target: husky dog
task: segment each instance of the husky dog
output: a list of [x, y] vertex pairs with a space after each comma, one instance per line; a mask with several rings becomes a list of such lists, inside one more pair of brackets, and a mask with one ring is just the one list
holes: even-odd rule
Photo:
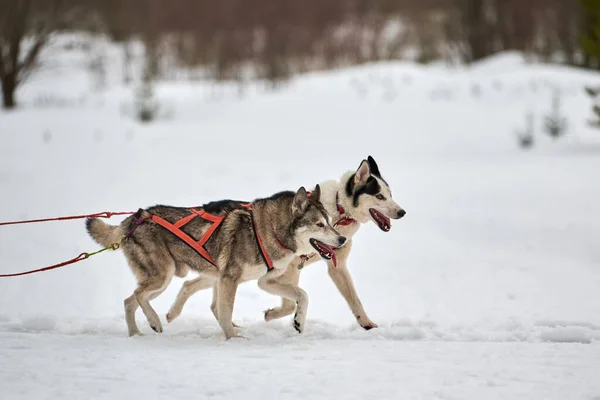
[[105, 247], [123, 239], [121, 246], [130, 267], [138, 282], [138, 287], [124, 302], [126, 320], [130, 336], [140, 333], [135, 321], [135, 312], [140, 305], [153, 331], [162, 332], [161, 321], [149, 302], [161, 294], [168, 286], [173, 276], [185, 277], [190, 270], [201, 273], [195, 284], [208, 288], [214, 286], [217, 300], [212, 307], [227, 340], [238, 335], [231, 321], [237, 286], [242, 282], [258, 279], [258, 285], [265, 291], [288, 299], [299, 306], [293, 324], [297, 331], [303, 332], [308, 302], [307, 294], [295, 284], [277, 280], [296, 256], [316, 252], [325, 259], [333, 257], [334, 249], [344, 245], [346, 239], [331, 226], [331, 220], [320, 202], [320, 187], [318, 186], [309, 198], [303, 186], [297, 192], [287, 191], [256, 200], [250, 205], [228, 200], [209, 203], [199, 208], [187, 208], [158, 205], [139, 211], [137, 215], [126, 218], [119, 226], [110, 226], [96, 218], [86, 220], [87, 230], [93, 239]]
[[[348, 239], [347, 244], [337, 250], [327, 262], [329, 275], [346, 301], [360, 326], [367, 330], [378, 327], [368, 317], [357, 294], [347, 265], [352, 243], [351, 239], [363, 223], [373, 221], [382, 231], [387, 232], [391, 229], [391, 219], [400, 219], [407, 213], [392, 198], [392, 194], [389, 186], [382, 176], [375, 160], [370, 155], [367, 160], [363, 160], [356, 171], [349, 171], [344, 174], [340, 181], [330, 180], [317, 185], [320, 200], [328, 214], [332, 218], [334, 227]], [[199, 290], [207, 289], [207, 285], [199, 285], [195, 280], [185, 281], [166, 319], [171, 322], [180, 314], [187, 299]], [[294, 257], [284, 274], [273, 281], [279, 284], [289, 284], [298, 285], [300, 273], [304, 266], [319, 260], [313, 253], [307, 261], [305, 257]], [[290, 297], [281, 296], [282, 306], [264, 311], [264, 319], [268, 321], [284, 317], [291, 314], [297, 309], [303, 311]], [[213, 305], [215, 296], [216, 286], [213, 292]], [[214, 306], [210, 306], [216, 317]]]

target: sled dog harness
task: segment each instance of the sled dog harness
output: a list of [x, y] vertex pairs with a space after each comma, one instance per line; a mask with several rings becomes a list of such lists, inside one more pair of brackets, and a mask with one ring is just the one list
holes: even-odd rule
[[[216, 266], [215, 262], [207, 251], [204, 246], [209, 239], [225, 218], [227, 214], [220, 216], [212, 215], [201, 209], [190, 208], [191, 213], [187, 216], [180, 219], [173, 224], [154, 214], [147, 218], [160, 225], [178, 237], [192, 248], [201, 256], [211, 264]], [[253, 226], [253, 231], [259, 248], [259, 252], [269, 272], [273, 269], [273, 262], [266, 251], [262, 239], [258, 233], [253, 211], [253, 203], [240, 203], [240, 205], [249, 211]], [[182, 228], [197, 217], [204, 219], [213, 223], [211, 225], [198, 241], [197, 241], [183, 231]], [[333, 226], [346, 226], [356, 222], [356, 220], [344, 215], [346, 210], [339, 204], [339, 193], [336, 193], [336, 206], [341, 218]], [[140, 218], [141, 208], [135, 215], [136, 225], [133, 229], [127, 236], [131, 236], [133, 232], [145, 219]], [[302, 269], [306, 261], [310, 259], [314, 254], [300, 255], [301, 263], [297, 268]], [[276, 241], [283, 249], [291, 251], [276, 235], [275, 237]], [[312, 192], [306, 193], [310, 197]]]
[[[209, 239], [225, 218], [226, 215], [220, 216], [212, 215], [201, 209], [190, 208], [191, 214], [178, 220], [173, 224], [160, 217], [153, 214], [148, 218], [158, 224], [165, 228], [178, 237], [195, 250], [201, 256], [210, 263], [216, 267], [216, 264], [204, 246]], [[199, 216], [200, 217], [213, 223], [198, 241], [197, 241], [184, 232], [181, 228]], [[266, 266], [268, 271], [273, 270], [273, 263], [265, 249], [261, 238], [258, 234], [253, 211], [252, 203], [241, 203], [240, 205], [248, 210], [250, 213], [253, 225], [253, 231], [258, 244], [260, 254]], [[275, 239], [281, 244], [278, 238]]]

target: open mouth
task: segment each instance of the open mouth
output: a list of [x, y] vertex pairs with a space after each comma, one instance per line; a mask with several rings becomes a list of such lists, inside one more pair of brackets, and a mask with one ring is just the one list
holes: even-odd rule
[[309, 242], [322, 258], [329, 260], [333, 259], [334, 263], [336, 263], [336, 257], [335, 250], [330, 246], [329, 246], [322, 242], [311, 238]]
[[389, 232], [391, 228], [391, 223], [390, 218], [389, 218], [380, 212], [374, 209], [375, 208], [370, 208], [369, 210], [372, 217], [379, 227], [379, 228], [385, 232]]

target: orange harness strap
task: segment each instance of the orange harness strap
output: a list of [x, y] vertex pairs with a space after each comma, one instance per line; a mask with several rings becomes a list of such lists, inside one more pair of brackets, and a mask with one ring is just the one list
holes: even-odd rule
[[254, 217], [253, 210], [253, 205], [250, 203], [242, 203], [241, 206], [246, 208], [250, 213], [253, 225], [253, 229], [259, 246], [260, 253], [266, 265], [268, 271], [273, 270], [273, 263], [271, 259], [265, 249], [261, 238], [258, 233]]
[[[192, 208], [192, 214], [177, 221], [176, 223], [172, 224], [160, 217], [155, 215], [150, 216], [152, 220], [170, 231], [199, 253], [204, 258], [213, 265], [215, 265], [214, 261], [203, 246], [210, 238], [214, 232], [221, 223], [225, 217], [223, 216], [215, 216], [207, 213], [203, 210], [197, 210]], [[199, 241], [196, 241], [180, 229], [196, 217], [200, 217], [213, 223], [200, 239]]]
[[[158, 216], [152, 215], [150, 219], [167, 229], [177, 236], [196, 251], [211, 264], [216, 266], [214, 261], [211, 257], [207, 250], [203, 247], [223, 221], [226, 216], [217, 216], [210, 214], [203, 210], [199, 210], [192, 208], [192, 213], [172, 224]], [[197, 217], [200, 217], [213, 223], [198, 241], [195, 240], [180, 229]], [[262, 240], [257, 232], [253, 214], [252, 203], [244, 203], [240, 204], [249, 211], [253, 222], [253, 228], [259, 247], [260, 253], [269, 271], [273, 269], [273, 262], [265, 250]]]

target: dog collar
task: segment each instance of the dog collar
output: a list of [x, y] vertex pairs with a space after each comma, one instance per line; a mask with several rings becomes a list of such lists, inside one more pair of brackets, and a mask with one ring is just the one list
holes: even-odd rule
[[273, 231], [273, 235], [280, 246], [282, 248], [285, 250], [292, 251], [291, 249], [290, 249], [286, 246], [284, 244]]
[[344, 217], [345, 211], [345, 210], [341, 205], [339, 201], [339, 192], [336, 192], [336, 204], [337, 210], [340, 215], [340, 219], [334, 224], [334, 228], [336, 226], [347, 226], [357, 222], [355, 219], [348, 217]]
[[[282, 248], [285, 250], [289, 251], [293, 251], [287, 247], [277, 236], [273, 231], [273, 235], [280, 246]], [[301, 265], [303, 266], [306, 261], [311, 258], [314, 254], [312, 254], [308, 255], [304, 254], [299, 256], [301, 259]]]

